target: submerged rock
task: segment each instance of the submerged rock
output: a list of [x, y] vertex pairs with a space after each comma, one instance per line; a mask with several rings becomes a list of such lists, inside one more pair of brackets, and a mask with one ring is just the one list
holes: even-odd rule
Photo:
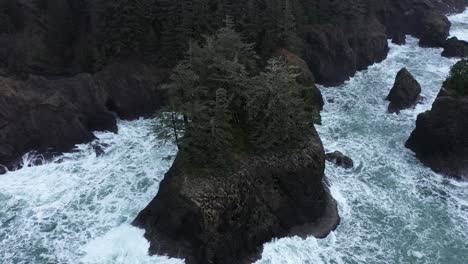
[[446, 81], [433, 105], [431, 110], [421, 114], [418, 116], [415, 129], [406, 143], [406, 147], [412, 150], [416, 153], [416, 157], [435, 171], [453, 177], [460, 179], [468, 180], [468, 96], [460, 94], [450, 86], [450, 82]]
[[248, 154], [231, 170], [198, 170], [190, 167], [183, 154], [179, 153], [173, 165], [161, 183], [158, 194], [148, 206], [139, 213], [133, 224], [146, 230], [145, 237], [151, 242], [150, 254], [167, 254], [172, 257], [185, 258], [187, 264], [218, 263], [228, 264], [251, 263], [258, 258], [264, 243], [274, 238], [295, 235], [314, 235], [318, 237], [324, 237], [338, 225], [339, 219], [335, 202], [324, 184], [324, 152], [318, 134], [314, 131], [310, 141], [302, 148], [271, 152], [260, 155]]
[[407, 70], [406, 68], [402, 68], [398, 73], [396, 77], [394, 85], [386, 99], [390, 102], [388, 109], [389, 113], [399, 113], [400, 110], [406, 109], [414, 106], [418, 100], [419, 96], [421, 92], [421, 86]]
[[346, 169], [349, 169], [354, 167], [354, 163], [352, 159], [346, 156], [342, 153], [338, 151], [334, 151], [336, 152], [326, 154], [326, 160]]
[[442, 56], [447, 57], [467, 57], [468, 55], [468, 42], [463, 40], [460, 40], [454, 36], [446, 41], [444, 45], [444, 49], [442, 53]]

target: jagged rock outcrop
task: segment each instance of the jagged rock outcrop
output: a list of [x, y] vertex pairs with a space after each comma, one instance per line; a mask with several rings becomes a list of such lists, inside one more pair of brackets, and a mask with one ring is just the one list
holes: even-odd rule
[[354, 163], [352, 159], [350, 157], [346, 156], [342, 153], [338, 151], [334, 151], [336, 152], [328, 153], [326, 155], [326, 160], [346, 169], [349, 169], [354, 167]]
[[36, 149], [39, 153], [54, 152], [62, 152], [70, 150], [75, 144], [88, 142], [94, 139], [93, 131], [108, 131], [117, 132], [115, 116], [110, 112], [113, 111], [126, 118], [152, 114], [161, 104], [164, 93], [160, 88], [160, 84], [167, 79], [168, 75], [166, 71], [140, 63], [132, 62], [113, 63], [94, 76], [89, 74], [79, 74], [75, 76], [51, 79], [31, 74], [27, 80], [16, 80], [12, 78], [0, 77], [0, 164], [5, 165], [11, 169], [18, 165], [18, 159], [25, 153]]
[[442, 53], [442, 56], [447, 57], [468, 57], [468, 42], [463, 40], [460, 40], [454, 36], [446, 41], [444, 45], [444, 49]]
[[[451, 87], [450, 82], [446, 81], [433, 105], [431, 110], [421, 114], [418, 116], [415, 129], [406, 143], [406, 147], [412, 150], [416, 153], [416, 157], [435, 171], [453, 177], [460, 179], [468, 180], [468, 96], [465, 94], [461, 94]], [[468, 91], [468, 86], [464, 88]]]
[[183, 153], [179, 153], [173, 165], [160, 185], [159, 192], [150, 204], [138, 215], [133, 224], [146, 230], [145, 237], [152, 243], [149, 250], [151, 254], [167, 254], [174, 257], [185, 258], [186, 264], [219, 263], [228, 264], [251, 263], [258, 257], [264, 243], [274, 238], [292, 235], [304, 235], [308, 234], [323, 237], [336, 227], [339, 221], [336, 204], [323, 183], [325, 160], [322, 144], [316, 132], [312, 130], [310, 141], [302, 148], [292, 149], [259, 154], [247, 154], [230, 170], [197, 170], [190, 167]]
[[390, 102], [388, 109], [389, 113], [399, 113], [400, 110], [406, 109], [412, 107], [416, 104], [421, 92], [421, 86], [408, 71], [406, 68], [402, 68], [398, 73], [396, 77], [394, 85], [386, 99]]

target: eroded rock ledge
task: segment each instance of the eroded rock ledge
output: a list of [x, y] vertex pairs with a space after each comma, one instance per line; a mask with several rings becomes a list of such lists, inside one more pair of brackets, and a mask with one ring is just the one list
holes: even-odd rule
[[275, 238], [293, 235], [312, 235], [323, 237], [336, 228], [339, 222], [336, 204], [324, 183], [324, 174], [325, 158], [322, 144], [314, 129], [308, 143], [302, 148], [267, 153], [260, 155], [246, 154], [232, 170], [215, 172], [191, 169], [185, 158], [183, 153], [179, 153], [173, 165], [161, 183], [158, 193], [151, 203], [142, 211], [134, 221], [134, 225], [146, 229], [145, 237], [151, 242], [150, 254], [166, 254], [173, 257], [184, 258], [188, 264], [220, 263], [227, 264], [250, 263], [259, 257], [263, 243]]

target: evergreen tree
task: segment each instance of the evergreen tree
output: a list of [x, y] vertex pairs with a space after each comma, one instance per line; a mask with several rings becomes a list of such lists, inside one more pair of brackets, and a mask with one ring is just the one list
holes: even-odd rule
[[280, 59], [271, 59], [269, 62], [265, 72], [256, 77], [253, 83], [254, 88], [248, 90], [248, 99], [246, 107], [248, 114], [248, 125], [251, 129], [249, 134], [253, 143], [257, 148], [266, 149], [287, 145], [294, 145], [300, 143], [307, 133], [307, 127], [311, 125], [312, 119], [305, 110], [306, 106], [304, 99], [302, 96], [303, 92], [306, 88], [296, 82], [294, 71], [288, 66], [286, 62]]
[[118, 55], [128, 52], [139, 52], [145, 39], [152, 28], [154, 16], [154, 4], [153, 0], [117, 0], [115, 1], [110, 1], [103, 11], [104, 20], [99, 31], [99, 43], [102, 53], [107, 57]]
[[468, 60], [464, 59], [458, 62], [454, 65], [452, 67], [450, 71], [450, 75], [447, 81], [448, 88], [455, 90], [458, 94], [464, 96], [468, 96]]

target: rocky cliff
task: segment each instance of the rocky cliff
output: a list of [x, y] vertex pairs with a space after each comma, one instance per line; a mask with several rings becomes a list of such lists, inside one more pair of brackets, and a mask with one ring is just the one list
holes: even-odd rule
[[164, 92], [160, 88], [160, 84], [168, 78], [168, 71], [139, 63], [126, 61], [121, 63], [113, 63], [94, 75], [83, 73], [74, 76], [52, 79], [30, 74], [26, 80], [9, 78], [0, 76], [0, 163], [10, 168], [16, 167], [21, 156], [28, 151], [36, 150], [42, 153], [58, 153], [70, 150], [75, 144], [88, 142], [94, 139], [92, 131], [108, 131], [117, 132], [116, 122], [114, 112], [125, 118], [150, 115], [159, 107], [164, 96]]
[[393, 1], [379, 0], [368, 2], [368, 14], [341, 22], [306, 26], [304, 30], [305, 48], [305, 59], [313, 72], [318, 82], [327, 85], [337, 85], [354, 75], [357, 71], [365, 69], [370, 65], [385, 59], [388, 52], [388, 44], [387, 39], [397, 36], [411, 35], [420, 38], [420, 46], [442, 46], [449, 34], [450, 24], [446, 16], [429, 1], [423, 0], [411, 0]]
[[[106, 57], [100, 50], [97, 30], [103, 26], [102, 22], [106, 14], [104, 7], [111, 2], [104, 0], [95, 1], [81, 0], [5, 0], [0, 3], [0, 74], [3, 78], [2, 99], [17, 103], [4, 104], [0, 129], [11, 131], [3, 133], [0, 163], [10, 163], [25, 151], [36, 148], [64, 150], [66, 146], [88, 141], [92, 130], [109, 129], [107, 121], [100, 125], [100, 118], [88, 117], [97, 110], [106, 121], [111, 110], [122, 117], [132, 118], [153, 112], [165, 100], [157, 88], [168, 76], [171, 68], [167, 66], [154, 66], [154, 60], [146, 60], [154, 55], [141, 52], [136, 49], [131, 52], [123, 52], [115, 57]], [[330, 85], [338, 84], [369, 65], [384, 59], [388, 51], [387, 38], [395, 34], [412, 34], [421, 38], [421, 45], [438, 46], [446, 38], [450, 23], [428, 0], [405, 0], [399, 1], [379, 0], [375, 1], [364, 1], [368, 7], [366, 13], [324, 24], [302, 25], [300, 35], [304, 43], [304, 54], [299, 54], [312, 71], [312, 75], [320, 83]], [[27, 123], [35, 124], [36, 130], [24, 129], [25, 138], [35, 138], [36, 131], [61, 120], [59, 112], [68, 112], [77, 122], [75, 131], [88, 131], [68, 140], [62, 132], [57, 132], [57, 137], [64, 137], [63, 144], [50, 143], [46, 140], [40, 143], [22, 143], [4, 135], [15, 134], [15, 128], [28, 127]], [[43, 114], [34, 106], [48, 100], [45, 94], [58, 94], [60, 98], [69, 98], [68, 85], [74, 93], [71, 99], [61, 99], [64, 103], [54, 102], [55, 115]], [[31, 112], [48, 118], [31, 118], [21, 121], [16, 109], [21, 105], [23, 113]], [[24, 99], [23, 93], [28, 93], [28, 98]], [[39, 86], [48, 88], [46, 93]], [[134, 62], [144, 66], [133, 66]], [[10, 91], [15, 90], [14, 96]]]
[[420, 160], [435, 171], [453, 177], [460, 179], [468, 180], [468, 91], [468, 87], [465, 74], [465, 83], [455, 89], [454, 84], [448, 79], [444, 84], [430, 111], [423, 113], [418, 116], [415, 129], [406, 143], [406, 147], [414, 151]]
[[264, 243], [272, 239], [292, 235], [312, 235], [323, 237], [336, 227], [339, 221], [336, 204], [324, 183], [324, 171], [325, 159], [323, 147], [317, 133], [313, 129], [308, 143], [300, 148], [276, 151], [259, 154], [246, 154], [229, 170], [203, 170], [192, 168], [183, 153], [179, 153], [173, 165], [161, 183], [158, 194], [148, 206], [135, 219], [134, 224], [146, 230], [145, 236], [151, 243], [150, 254], [167, 254], [172, 257], [185, 258], [187, 264], [200, 263], [221, 263], [225, 264], [244, 263], [251, 263], [258, 257]]

